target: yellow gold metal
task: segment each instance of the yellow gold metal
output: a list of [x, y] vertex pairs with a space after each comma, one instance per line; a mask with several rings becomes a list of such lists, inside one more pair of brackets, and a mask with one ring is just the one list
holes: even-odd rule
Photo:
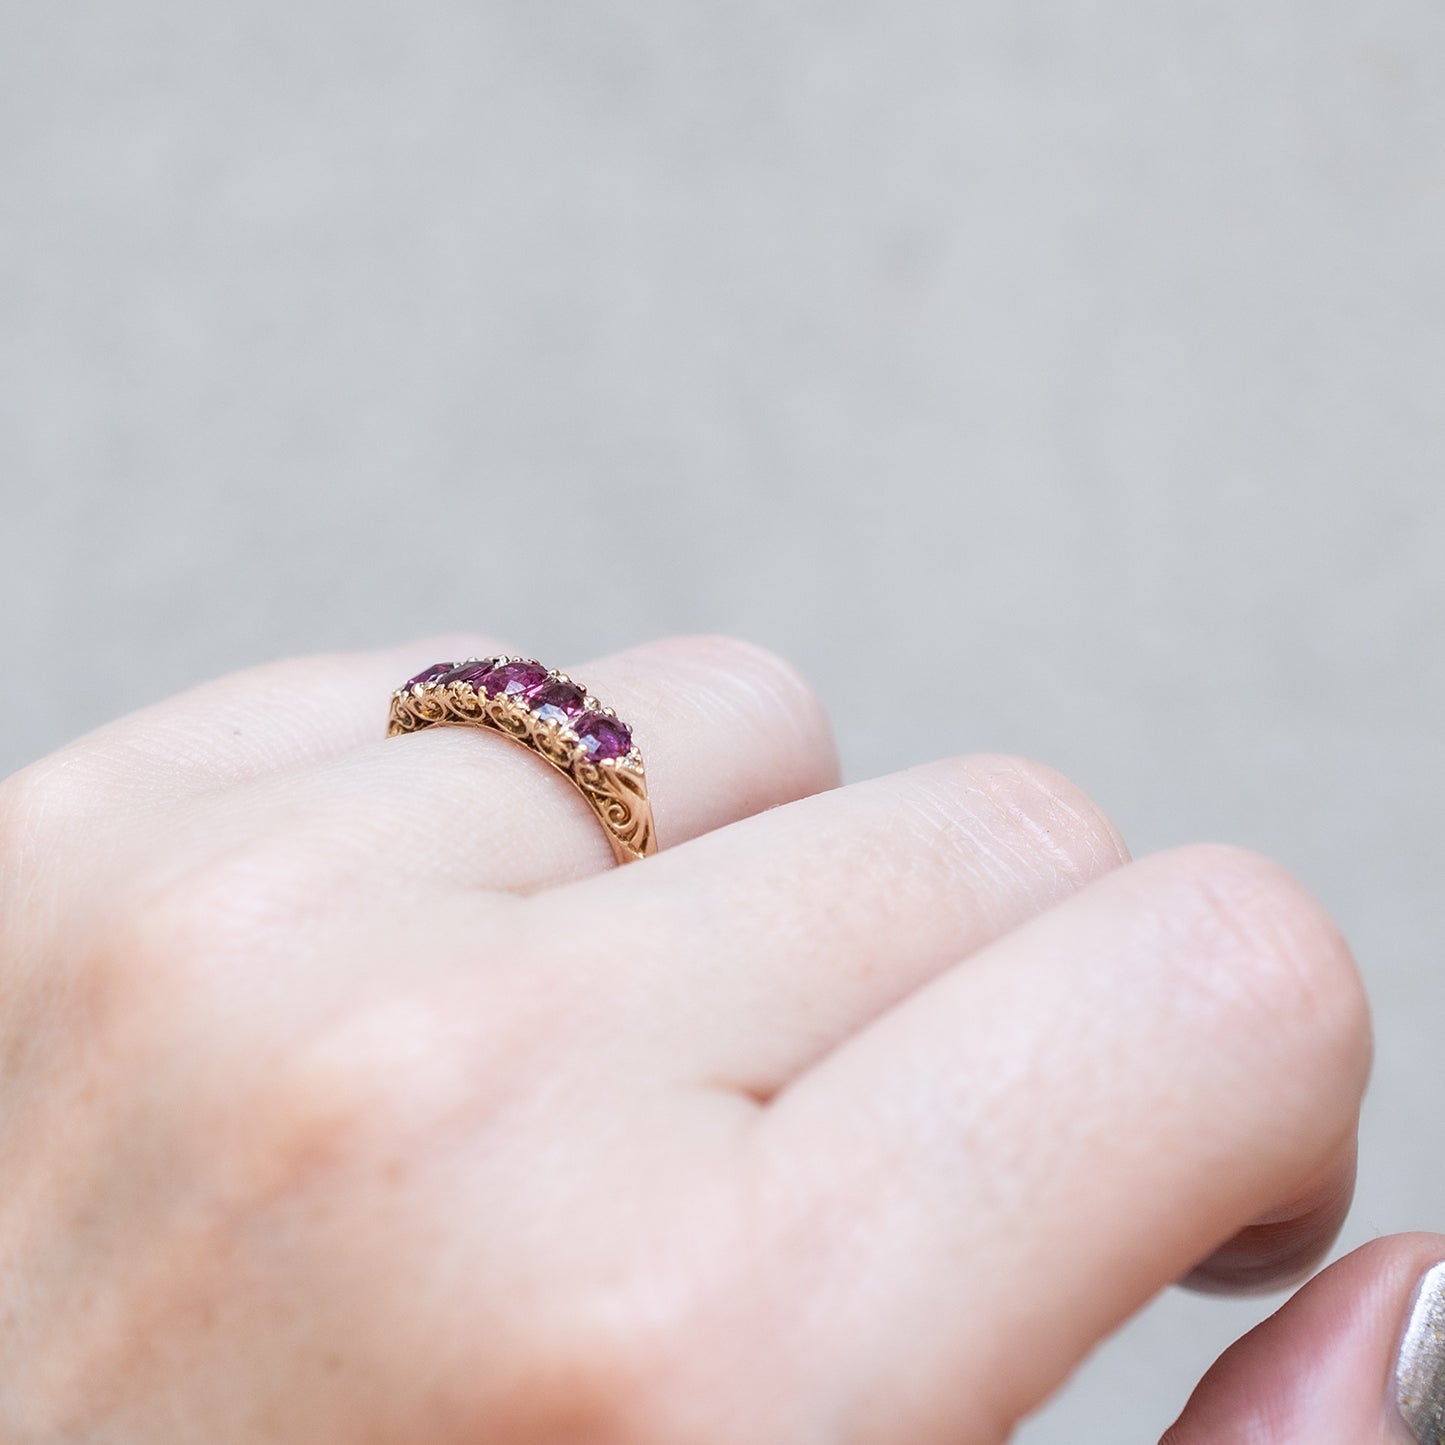
[[[595, 761], [566, 724], [541, 720], [521, 697], [491, 696], [469, 682], [420, 684], [396, 690], [392, 697], [388, 737], [440, 726], [471, 726], [498, 732], [532, 751], [573, 783], [598, 817], [619, 864], [635, 861], [658, 851], [641, 752], [634, 744], [626, 756]], [[588, 693], [585, 708], [616, 718], [616, 714]], [[549, 681], [572, 682], [563, 672], [549, 671]], [[496, 665], [531, 660], [504, 656], [496, 659]]]

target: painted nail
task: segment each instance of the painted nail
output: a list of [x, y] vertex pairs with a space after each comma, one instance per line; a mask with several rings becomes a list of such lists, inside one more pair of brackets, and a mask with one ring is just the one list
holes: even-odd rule
[[1395, 1396], [1399, 1410], [1414, 1438], [1421, 1445], [1445, 1445], [1445, 1263], [1431, 1269], [1422, 1279], [1400, 1349], [1395, 1375]]

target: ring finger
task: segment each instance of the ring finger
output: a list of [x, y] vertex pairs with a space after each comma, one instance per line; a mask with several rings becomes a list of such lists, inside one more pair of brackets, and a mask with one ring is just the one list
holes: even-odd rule
[[[392, 879], [524, 892], [608, 868], [612, 858], [605, 833], [577, 788], [539, 759], [499, 734], [471, 727], [438, 727], [396, 738], [383, 737], [389, 688], [372, 699], [373, 739], [307, 769], [261, 778], [215, 802], [199, 799], [186, 828], [195, 845], [169, 849], [173, 868], [188, 869], [199, 855], [233, 852], [249, 840], [331, 858], [336, 868], [354, 870], [381, 856]], [[644, 757], [658, 836], [667, 847], [751, 814], [835, 786], [838, 766], [829, 726], [814, 693], [791, 667], [763, 649], [725, 638], [681, 638], [654, 642], [585, 666], [575, 674], [630, 724]]]

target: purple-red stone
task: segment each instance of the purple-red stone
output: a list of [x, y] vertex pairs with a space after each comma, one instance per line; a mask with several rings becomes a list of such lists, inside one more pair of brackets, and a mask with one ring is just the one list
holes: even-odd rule
[[438, 682], [454, 670], [455, 664], [450, 662], [436, 664], [408, 680], [404, 686], [404, 690], [408, 691], [417, 686], [427, 686]]
[[585, 696], [581, 688], [569, 682], [551, 681], [529, 696], [529, 705], [539, 719], [546, 722], [565, 723], [585, 711]]
[[600, 712], [587, 712], [572, 726], [587, 753], [593, 760], [600, 761], [625, 756], [631, 749], [632, 741], [630, 729], [618, 720]]
[[449, 670], [439, 681], [443, 685], [459, 682], [466, 683], [476, 687], [481, 679], [494, 668], [495, 659], [482, 659], [462, 664]]
[[536, 662], [516, 662], [502, 665], [487, 671], [479, 682], [491, 697], [504, 696], [521, 700], [529, 697], [548, 681], [548, 670]]

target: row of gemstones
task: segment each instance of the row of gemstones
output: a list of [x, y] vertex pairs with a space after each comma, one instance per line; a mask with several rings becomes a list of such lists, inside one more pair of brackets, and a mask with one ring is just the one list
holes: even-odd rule
[[570, 681], [553, 676], [538, 661], [488, 658], [460, 663], [439, 663], [410, 679], [402, 690], [409, 692], [415, 687], [464, 683], [491, 698], [506, 697], [528, 707], [540, 720], [566, 726], [577, 738], [583, 751], [596, 761], [625, 757], [632, 749], [631, 729], [610, 714], [587, 709], [585, 691]]

